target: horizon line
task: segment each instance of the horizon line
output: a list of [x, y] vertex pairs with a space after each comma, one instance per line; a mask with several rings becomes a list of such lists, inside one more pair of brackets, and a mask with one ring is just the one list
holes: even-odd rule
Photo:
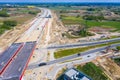
[[116, 4], [120, 3], [120, 2], [0, 2], [1, 3], [118, 3]]

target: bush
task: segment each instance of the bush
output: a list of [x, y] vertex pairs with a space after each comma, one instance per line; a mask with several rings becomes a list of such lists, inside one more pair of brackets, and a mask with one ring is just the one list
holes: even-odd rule
[[115, 47], [119, 50], [120, 50], [120, 46]]
[[5, 30], [6, 29], [1, 28], [0, 30], [0, 34], [3, 34]]
[[4, 25], [13, 27], [17, 25], [17, 22], [15, 21], [11, 21], [7, 20], [9, 21], [4, 21], [3, 23]]
[[120, 64], [120, 58], [115, 58], [114, 61], [118, 64]]
[[10, 30], [11, 29], [18, 24], [17, 23], [16, 21], [4, 21], [2, 25], [0, 27], [0, 34], [3, 34], [6, 30]]
[[83, 29], [79, 31], [79, 35], [82, 37], [91, 36], [95, 35], [93, 34], [89, 32], [88, 33], [86, 29]]
[[95, 9], [93, 8], [88, 8], [87, 11], [95, 11]]
[[64, 15], [60, 15], [60, 19], [64, 19], [63, 18], [68, 16]]
[[34, 15], [35, 15], [39, 12], [35, 11], [30, 11], [27, 13]]
[[0, 11], [0, 17], [9, 17], [9, 16], [6, 11]]
[[60, 13], [67, 13], [69, 11], [65, 10], [61, 10]]
[[95, 21], [101, 20], [99, 21], [104, 20], [105, 20], [104, 16], [100, 15], [102, 16], [94, 16], [90, 15], [86, 15], [82, 17], [84, 18], [82, 19], [89, 20], [97, 20]]
[[[110, 80], [108, 78], [104, 73], [100, 67], [95, 65], [94, 63], [90, 62], [88, 63], [87, 63], [83, 66], [78, 66], [77, 69], [80, 70], [92, 78], [92, 80]], [[93, 74], [93, 72], [94, 72], [94, 73]]]
[[9, 30], [13, 27], [3, 24], [1, 27], [1, 28], [7, 30]]

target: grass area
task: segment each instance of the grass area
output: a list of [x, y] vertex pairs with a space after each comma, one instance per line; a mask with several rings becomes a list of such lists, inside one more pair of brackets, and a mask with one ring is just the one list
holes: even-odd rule
[[60, 63], [72, 62], [73, 61], [81, 60], [83, 58], [75, 58], [77, 59], [68, 60]]
[[68, 25], [73, 24], [83, 24], [87, 23], [88, 28], [89, 27], [93, 27], [98, 26], [102, 27], [115, 28], [116, 30], [120, 30], [120, 22], [114, 21], [98, 21], [88, 20], [86, 21], [84, 20], [80, 17], [76, 18], [78, 17], [70, 16], [62, 16], [61, 18], [63, 23]]
[[10, 28], [5, 28], [5, 26], [2, 26], [4, 21], [7, 21], [5, 20], [10, 21], [16, 21], [18, 26], [19, 25], [20, 25], [29, 20], [33, 18], [35, 16], [33, 15], [29, 15], [28, 13], [28, 15], [20, 17], [12, 17], [8, 18], [0, 19], [0, 35], [4, 33], [6, 31], [12, 29], [12, 26], [11, 28], [9, 27]]
[[27, 21], [35, 17], [35, 15], [32, 15], [28, 14], [20, 17], [13, 18], [10, 20], [15, 20], [20, 24], [22, 24]]
[[90, 62], [88, 63], [87, 63], [83, 66], [77, 66], [77, 69], [81, 71], [90, 77], [94, 80], [109, 80], [109, 79], [104, 73], [101, 68], [95, 65], [94, 63]]
[[[36, 14], [40, 12], [40, 10], [36, 9], [22, 8], [17, 8], [19, 9], [16, 8], [12, 10], [9, 10], [9, 8], [5, 8], [8, 9], [8, 13], [10, 13], [10, 16], [8, 17], [0, 17], [0, 35], [4, 33], [4, 32], [8, 30], [13, 29], [13, 27], [7, 27], [6, 25], [2, 25], [4, 24], [4, 21], [16, 21], [17, 23], [17, 25], [21, 25], [25, 23], [27, 21], [28, 21], [36, 16]], [[5, 13], [4, 12], [4, 14], [5, 14]]]
[[71, 55], [82, 52], [84, 52], [84, 51], [96, 48], [110, 45], [118, 43], [120, 43], [120, 41], [116, 41], [118, 42], [112, 42], [104, 44], [102, 44], [91, 46], [79, 48], [75, 48], [71, 49], [60, 50], [54, 53], [54, 57], [57, 58], [59, 58]]
[[119, 36], [110, 36], [110, 38], [103, 38], [100, 40], [105, 40], [109, 39], [120, 38]]
[[117, 38], [119, 38], [119, 36], [110, 36], [110, 39]]
[[35, 15], [25, 14], [25, 15], [17, 17], [11, 16], [13, 17], [5, 18], [1, 18], [0, 21], [1, 23], [6, 20], [13, 20], [17, 21], [18, 24], [22, 24], [27, 21], [33, 18], [34, 16], [35, 18]]
[[33, 8], [13, 8], [12, 10], [9, 8], [4, 8], [7, 10], [7, 14], [8, 12], [10, 16], [8, 17], [0, 17], [0, 22], [2, 22], [8, 20], [16, 20], [18, 24], [22, 24], [26, 21], [31, 19], [32, 18], [36, 16], [36, 14], [34, 15], [28, 12], [34, 12], [38, 13], [41, 11], [39, 9]]
[[77, 24], [84, 23], [83, 19], [80, 17], [76, 18], [78, 17], [70, 16], [62, 16], [61, 18], [63, 23], [68, 25], [73, 24]]

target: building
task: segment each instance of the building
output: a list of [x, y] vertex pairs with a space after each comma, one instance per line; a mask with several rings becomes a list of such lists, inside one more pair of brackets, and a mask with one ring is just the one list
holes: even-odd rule
[[64, 74], [64, 80], [93, 80], [87, 76], [83, 73], [73, 68], [72, 69], [68, 69]]

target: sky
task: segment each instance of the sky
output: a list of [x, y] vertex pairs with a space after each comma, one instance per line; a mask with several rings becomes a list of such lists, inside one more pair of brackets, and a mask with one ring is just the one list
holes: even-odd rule
[[0, 0], [0, 2], [120, 2], [120, 0]]

